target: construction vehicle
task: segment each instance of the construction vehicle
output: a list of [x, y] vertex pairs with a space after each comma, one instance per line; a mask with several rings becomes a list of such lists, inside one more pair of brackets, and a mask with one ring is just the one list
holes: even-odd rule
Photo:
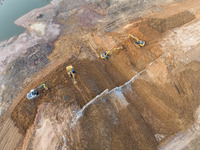
[[127, 39], [131, 37], [136, 40], [136, 41], [135, 45], [141, 47], [143, 47], [145, 44], [145, 42], [140, 40], [135, 36], [131, 34], [129, 34], [127, 38], [125, 39]]
[[69, 77], [73, 79], [74, 84], [76, 84], [75, 75], [75, 71], [72, 65], [68, 66], [66, 68], [67, 73], [69, 76]]
[[109, 54], [116, 50], [121, 49], [123, 49], [123, 47], [122, 46], [115, 48], [104, 52], [101, 54], [101, 58], [105, 60], [109, 58], [110, 55]]
[[28, 93], [27, 94], [27, 98], [30, 100], [35, 98], [39, 95], [38, 90], [43, 87], [44, 87], [45, 90], [49, 90], [48, 89], [45, 84], [41, 84], [41, 85], [34, 89], [33, 89]]

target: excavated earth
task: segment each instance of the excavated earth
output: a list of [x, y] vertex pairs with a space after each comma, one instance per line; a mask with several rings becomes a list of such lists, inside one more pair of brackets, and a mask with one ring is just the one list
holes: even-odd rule
[[[113, 0], [89, 1], [78, 0], [72, 1], [67, 0], [61, 1], [54, 0], [50, 5], [33, 11], [23, 16], [16, 21], [17, 24], [27, 28], [26, 32], [19, 36], [0, 43], [0, 53], [6, 57], [0, 57], [0, 108], [1, 112], [0, 125], [0, 149], [10, 150], [15, 149], [39, 149], [100, 150], [110, 149], [115, 150], [153, 150], [157, 149], [164, 150], [195, 150], [200, 148], [200, 74], [200, 0], [174, 0], [166, 1], [162, 0], [128, 1]], [[40, 89], [38, 98], [29, 101], [25, 94], [42, 83], [46, 84], [49, 90]], [[108, 60], [101, 60], [100, 53], [120, 46], [124, 49], [114, 51]], [[76, 84], [70, 79], [66, 72], [66, 66], [72, 65], [76, 72]], [[129, 33], [146, 42], [145, 46], [140, 48], [134, 44], [135, 40], [126, 38]], [[29, 27], [36, 24], [43, 24], [46, 29], [39, 32], [45, 35], [37, 33], [38, 31]], [[37, 20], [34, 15], [38, 12], [44, 13], [44, 17]]]

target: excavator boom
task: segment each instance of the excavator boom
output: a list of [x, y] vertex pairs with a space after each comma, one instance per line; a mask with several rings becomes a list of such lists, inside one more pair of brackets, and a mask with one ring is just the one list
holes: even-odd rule
[[129, 34], [129, 37], [131, 37], [135, 39], [137, 41], [139, 41], [139, 39], [135, 36], [131, 34]]
[[47, 90], [48, 89], [45, 84], [42, 84], [38, 86], [35, 90], [37, 90], [43, 87]]

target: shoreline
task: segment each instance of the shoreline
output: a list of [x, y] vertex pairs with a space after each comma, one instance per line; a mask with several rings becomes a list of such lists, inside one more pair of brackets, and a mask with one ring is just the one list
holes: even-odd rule
[[[54, 3], [57, 1], [55, 0], [49, 4], [41, 8], [37, 8], [33, 10], [19, 18], [15, 21], [15, 24], [24, 28], [26, 28], [24, 32], [17, 36], [11, 37], [10, 39], [3, 41], [1, 41], [0, 46], [0, 73], [11, 63], [15, 60], [22, 55], [27, 52], [27, 49], [34, 46], [35, 45], [39, 44], [40, 41], [45, 41], [42, 43], [47, 43], [55, 40], [60, 34], [60, 32], [59, 25], [54, 23], [52, 19], [53, 18], [54, 18], [57, 7], [56, 7], [58, 3]], [[41, 23], [45, 25], [44, 32], [46, 32], [42, 35], [38, 35], [37, 30], [30, 30], [30, 26], [33, 24], [39, 22], [37, 21], [43, 22]], [[49, 14], [49, 9], [51, 13], [49, 16], [47, 15], [39, 20], [35, 19], [38, 12], [38, 11], [44, 13], [48, 11]]]

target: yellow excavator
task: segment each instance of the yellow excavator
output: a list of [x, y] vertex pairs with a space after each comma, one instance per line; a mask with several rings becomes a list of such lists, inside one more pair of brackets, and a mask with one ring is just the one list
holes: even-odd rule
[[131, 34], [129, 34], [128, 37], [125, 38], [127, 39], [131, 37], [136, 40], [136, 41], [135, 45], [141, 47], [142, 47], [146, 44], [145, 43], [144, 41], [140, 40], [135, 36]]
[[75, 85], [77, 83], [75, 79], [75, 74], [76, 74], [74, 69], [72, 65], [66, 67], [66, 71], [70, 78], [72, 78]]
[[109, 54], [116, 50], [120, 49], [124, 49], [123, 48], [122, 46], [115, 48], [104, 52], [100, 55], [102, 59], [106, 60], [107, 59], [109, 58]]
[[28, 93], [27, 94], [27, 98], [30, 100], [35, 98], [39, 96], [39, 94], [38, 90], [43, 87], [44, 87], [45, 90], [49, 90], [48, 89], [45, 84], [42, 84], [37, 87], [38, 88], [33, 89]]

